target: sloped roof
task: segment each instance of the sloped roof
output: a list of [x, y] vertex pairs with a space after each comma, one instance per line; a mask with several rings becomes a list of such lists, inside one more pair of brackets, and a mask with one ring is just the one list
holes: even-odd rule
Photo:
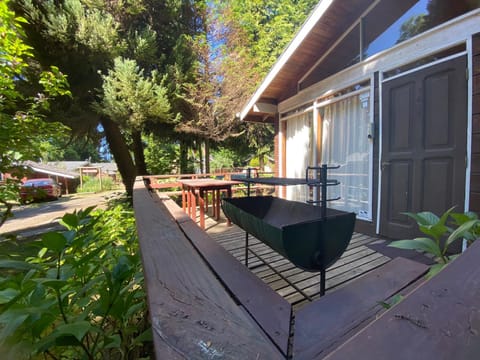
[[47, 162], [47, 165], [50, 166], [56, 167], [62, 169], [73, 172], [78, 172], [78, 168], [85, 166], [89, 166], [89, 162], [87, 161], [54, 161], [52, 162]]
[[320, 0], [318, 4], [294, 38], [284, 51], [251, 98], [241, 111], [240, 116], [241, 120], [271, 122], [274, 114], [263, 112], [257, 103], [276, 104], [298, 93], [298, 82], [315, 64], [320, 58], [335, 42], [375, 1], [371, 0], [351, 0], [347, 1], [333, 0]]
[[86, 167], [92, 167], [101, 168], [103, 172], [110, 173], [116, 173], [118, 170], [117, 164], [115, 162], [95, 163], [91, 163], [88, 161], [57, 161], [55, 162], [48, 162], [47, 165], [66, 170], [72, 172], [78, 173], [79, 168]]
[[79, 177], [79, 174], [75, 172], [70, 171], [54, 166], [46, 164], [33, 162], [34, 161], [26, 161], [23, 165], [28, 167], [34, 171], [50, 175], [59, 176], [66, 178], [74, 179]]

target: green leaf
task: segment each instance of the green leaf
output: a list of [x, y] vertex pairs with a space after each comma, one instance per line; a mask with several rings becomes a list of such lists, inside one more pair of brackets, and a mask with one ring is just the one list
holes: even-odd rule
[[426, 235], [430, 236], [437, 240], [441, 238], [440, 237], [448, 232], [448, 228], [444, 225], [439, 222], [438, 224], [425, 226], [421, 225], [419, 226], [419, 230]]
[[72, 244], [77, 234], [78, 233], [74, 230], [70, 230], [62, 233], [62, 234], [65, 238], [67, 240], [67, 244], [70, 245]]
[[444, 267], [448, 265], [449, 264], [445, 264], [441, 263], [443, 264], [435, 264], [431, 266], [429, 271], [426, 275], [426, 278], [429, 279], [431, 278], [440, 272]]
[[131, 265], [129, 259], [125, 256], [121, 256], [118, 263], [115, 266], [112, 271], [112, 278], [115, 282], [120, 283], [124, 281], [131, 273]]
[[141, 334], [134, 339], [134, 344], [141, 344], [145, 342], [153, 341], [153, 339], [152, 328], [150, 327]]
[[452, 207], [446, 211], [444, 213], [441, 217], [439, 221], [439, 223], [445, 225], [446, 222], [448, 218], [451, 214], [453, 210], [454, 210], [456, 206], [454, 206]]
[[37, 270], [41, 270], [41, 266], [34, 264], [29, 263], [24, 261], [14, 260], [5, 259], [1, 259], [0, 262], [0, 268], [14, 269], [17, 270], [30, 270], [32, 269]]
[[34, 336], [40, 337], [43, 332], [55, 322], [56, 318], [53, 314], [49, 313], [44, 313], [40, 315], [39, 319], [32, 324], [32, 328], [31, 329]]
[[391, 242], [388, 246], [394, 247], [402, 249], [413, 250], [418, 250], [427, 252], [436, 256], [441, 257], [442, 255], [441, 249], [439, 247], [432, 239], [426, 238], [416, 238], [412, 240], [400, 240]]
[[467, 233], [474, 227], [478, 224], [480, 224], [480, 220], [471, 220], [465, 223], [464, 223], [460, 226], [452, 233], [451, 233], [446, 242], [445, 248], [444, 251], [446, 251], [446, 250], [450, 244], [459, 238], [463, 237], [465, 233]]
[[42, 247], [39, 251], [37, 255], [37, 257], [41, 259], [41, 257], [42, 259], [48, 250], [46, 247]]
[[65, 247], [67, 243], [67, 240], [61, 233], [57, 232], [51, 232], [44, 234], [42, 237], [42, 241], [45, 247], [46, 247], [50, 250], [57, 252], [61, 252]]
[[66, 213], [62, 218], [60, 222], [63, 225], [69, 229], [74, 229], [78, 227], [79, 223], [79, 219], [77, 215], [75, 214], [70, 213]]
[[418, 225], [429, 226], [429, 225], [433, 225], [439, 222], [439, 217], [431, 212], [425, 212], [415, 213], [405, 212], [404, 215], [406, 215], [410, 217], [416, 221]]
[[106, 336], [105, 339], [104, 344], [104, 348], [108, 349], [109, 348], [120, 348], [121, 346], [121, 340], [120, 335], [116, 334], [112, 336]]
[[460, 225], [470, 220], [474, 220], [475, 218], [470, 217], [468, 214], [464, 213], [452, 213], [451, 216], [454, 220], [454, 222], [456, 225]]
[[6, 289], [1, 291], [0, 292], [0, 304], [5, 304], [12, 300], [21, 293], [20, 292], [20, 291], [15, 289], [9, 288]]
[[29, 316], [28, 314], [22, 314], [18, 313], [14, 316], [10, 317], [10, 321], [6, 322], [2, 329], [0, 333], [0, 344], [4, 342], [8, 337], [12, 336], [17, 329], [26, 321]]
[[90, 331], [96, 329], [87, 321], [78, 321], [78, 322], [59, 325], [54, 331], [56, 337], [71, 335], [75, 337], [80, 343], [84, 336]]
[[127, 318], [133, 315], [142, 310], [146, 310], [145, 307], [145, 303], [143, 302], [139, 302], [129, 307], [127, 311], [126, 310], [125, 315]]
[[55, 290], [59, 290], [69, 283], [68, 282], [64, 280], [52, 279], [50, 279], [43, 282], [43, 284], [44, 286], [52, 288]]

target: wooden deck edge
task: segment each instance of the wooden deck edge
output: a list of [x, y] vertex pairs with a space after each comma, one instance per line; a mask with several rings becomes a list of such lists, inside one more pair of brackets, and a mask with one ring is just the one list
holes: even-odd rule
[[280, 359], [285, 357], [258, 326], [256, 322], [235, 301], [199, 255], [161, 201], [145, 187], [143, 180], [138, 178], [134, 187], [133, 201], [146, 287], [148, 303], [152, 326], [156, 359], [214, 358], [235, 359], [239, 358], [250, 359]]
[[343, 287], [305, 306], [296, 313], [295, 322], [294, 355], [296, 359], [315, 359], [324, 357], [372, 321], [383, 308], [379, 303], [400, 292], [425, 274], [428, 270], [428, 266], [403, 258], [396, 258], [355, 280]]
[[198, 226], [173, 200], [163, 199], [164, 204], [187, 237], [216, 275], [225, 286], [265, 332], [275, 343], [285, 356], [287, 354], [290, 334], [291, 306], [286, 300], [256, 276]]
[[480, 241], [477, 240], [460, 256], [434, 277], [415, 289], [403, 300], [346, 342], [326, 358], [330, 360], [343, 360], [380, 359], [387, 358], [392, 360], [411, 359], [437, 360], [442, 359], [480, 359], [480, 267], [479, 263], [480, 255]]

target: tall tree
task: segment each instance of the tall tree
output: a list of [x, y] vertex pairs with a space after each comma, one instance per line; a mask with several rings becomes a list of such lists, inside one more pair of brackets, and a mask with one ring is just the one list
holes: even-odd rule
[[[38, 159], [41, 154], [41, 142], [68, 129], [58, 124], [50, 124], [44, 121], [46, 112], [49, 110], [52, 97], [69, 95], [68, 84], [65, 77], [55, 66], [48, 71], [42, 71], [37, 80], [29, 75], [33, 58], [32, 54], [33, 49], [24, 43], [25, 34], [20, 24], [25, 23], [25, 19], [17, 16], [8, 7], [8, 1], [2, 1], [0, 5], [0, 145], [0, 173], [11, 172], [14, 165], [18, 165], [25, 160]], [[11, 209], [19, 196], [17, 183], [8, 180], [0, 184], [0, 227], [11, 215]], [[34, 95], [22, 91], [30, 87], [41, 90]], [[30, 86], [25, 86], [26, 82]]]
[[[17, 10], [30, 20], [30, 25], [26, 27], [30, 43], [37, 44], [38, 56], [44, 63], [53, 62], [68, 75], [72, 86], [73, 100], [57, 112], [79, 135], [94, 131], [101, 125], [128, 192], [132, 191], [134, 179], [137, 173], [135, 159], [131, 154], [129, 144], [135, 143], [138, 156], [143, 151], [143, 145], [138, 136], [132, 141], [128, 129], [105, 112], [91, 105], [103, 102], [103, 74], [114, 68], [114, 59], [120, 56], [136, 61], [146, 76], [150, 76], [153, 71], [169, 72], [173, 61], [182, 57], [175, 52], [185, 50], [181, 46], [177, 46], [182, 40], [184, 34], [196, 31], [195, 4], [188, 1], [133, 0], [127, 2], [119, 0], [15, 0]], [[143, 170], [143, 164], [136, 164]], [[135, 158], [141, 161], [141, 155]], [[178, 112], [174, 105], [174, 113]]]
[[228, 69], [226, 62], [219, 50], [221, 46], [216, 37], [213, 18], [209, 7], [204, 7], [202, 15], [203, 32], [195, 37], [191, 38], [191, 46], [195, 58], [191, 82], [185, 83], [179, 96], [183, 99], [189, 110], [187, 114], [177, 126], [175, 130], [192, 135], [203, 143], [205, 152], [204, 159], [206, 172], [210, 172], [210, 142], [219, 143], [230, 137], [238, 136], [243, 132], [232, 109], [235, 109], [238, 95], [234, 91], [242, 88], [241, 84], [239, 87], [232, 86], [232, 78], [224, 74]]
[[135, 60], [116, 58], [113, 69], [109, 70], [108, 74], [103, 76], [103, 94], [101, 102], [97, 106], [99, 112], [104, 114], [119, 124], [127, 135], [133, 152], [138, 174], [147, 174], [142, 141], [142, 133], [148, 121], [155, 122], [167, 122], [171, 120], [170, 109], [170, 104], [167, 97], [167, 89], [161, 85], [156, 71], [152, 71], [150, 76], [145, 76], [143, 69], [140, 69]]
[[[314, 0], [247, 0], [243, 1], [229, 0], [213, 0], [216, 11], [215, 33], [217, 37], [217, 42], [221, 44], [222, 62], [224, 69], [222, 80], [226, 88], [231, 90], [224, 92], [232, 100], [227, 108], [230, 112], [230, 116], [238, 112], [252, 94], [258, 83], [267, 73], [294, 35], [318, 1]], [[274, 132], [272, 127], [264, 124], [250, 124], [242, 135], [242, 139], [250, 148], [253, 155], [258, 156], [260, 164], [264, 164], [262, 158], [273, 151], [273, 138]], [[237, 140], [234, 144], [238, 144]]]

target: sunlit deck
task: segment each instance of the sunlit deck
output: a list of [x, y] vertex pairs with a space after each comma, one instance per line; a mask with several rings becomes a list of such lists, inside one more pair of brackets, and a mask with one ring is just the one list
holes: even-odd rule
[[[320, 287], [320, 272], [307, 272], [296, 267], [289, 261], [250, 235], [249, 240], [249, 269], [270, 286], [296, 308], [309, 301], [306, 296], [315, 299], [319, 297]], [[326, 281], [326, 290], [327, 294], [366, 273], [390, 261], [396, 252], [391, 252], [390, 257], [375, 250], [385, 248], [385, 240], [357, 233], [354, 234], [348, 248], [339, 260], [327, 270]], [[206, 223], [206, 232], [243, 264], [245, 259], [245, 232], [235, 225], [228, 226], [224, 218], [217, 222], [208, 216]]]
[[[344, 255], [326, 271], [326, 295], [319, 298], [320, 286], [320, 273], [304, 272], [265, 245], [250, 236], [249, 270], [244, 266], [245, 246], [245, 231], [234, 225], [230, 227], [222, 216], [218, 221], [205, 217], [205, 231], [198, 226], [200, 213], [194, 220], [172, 199], [146, 188], [143, 179], [138, 179], [135, 185], [134, 206], [154, 337], [156, 354], [163, 356], [169, 350], [171, 355], [180, 350], [182, 354], [195, 354], [226, 351], [244, 358], [281, 358], [316, 359], [335, 354], [352, 339], [356, 338], [379, 322], [380, 335], [389, 327], [405, 329], [405, 334], [411, 334], [412, 326], [423, 325], [423, 315], [411, 316], [414, 311], [429, 311], [422, 294], [434, 300], [443, 301], [444, 296], [431, 298], [432, 290], [421, 291], [428, 267], [418, 261], [429, 261], [418, 253], [390, 248], [385, 240], [355, 233]], [[401, 303], [387, 312], [379, 303], [390, 302], [399, 295], [404, 297]], [[443, 291], [446, 285], [440, 281], [435, 289]], [[396, 309], [404, 304], [404, 309], [400, 312]]]

